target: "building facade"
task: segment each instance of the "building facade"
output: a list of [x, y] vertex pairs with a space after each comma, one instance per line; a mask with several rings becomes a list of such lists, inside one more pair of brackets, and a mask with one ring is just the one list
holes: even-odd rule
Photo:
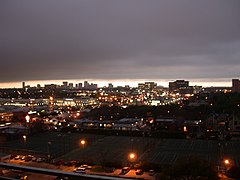
[[232, 92], [240, 92], [240, 80], [238, 79], [232, 79]]

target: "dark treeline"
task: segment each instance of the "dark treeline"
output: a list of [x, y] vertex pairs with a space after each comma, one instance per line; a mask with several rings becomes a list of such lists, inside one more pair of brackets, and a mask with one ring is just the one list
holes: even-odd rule
[[134, 118], [145, 118], [149, 117], [158, 118], [172, 118], [190, 120], [203, 120], [207, 118], [210, 114], [215, 113], [219, 114], [224, 113], [230, 115], [234, 114], [239, 116], [240, 112], [240, 93], [211, 93], [213, 94], [208, 94], [206, 104], [201, 105], [197, 106], [190, 106], [190, 103], [199, 101], [204, 98], [206, 100], [206, 95], [199, 94], [192, 97], [182, 102], [184, 103], [180, 105], [176, 104], [172, 104], [163, 106], [129, 106], [125, 108], [117, 106], [112, 106], [110, 107], [106, 105], [94, 109], [90, 112], [86, 114], [82, 116], [90, 119], [97, 119], [101, 118], [106, 120], [111, 119], [120, 119], [125, 117]]

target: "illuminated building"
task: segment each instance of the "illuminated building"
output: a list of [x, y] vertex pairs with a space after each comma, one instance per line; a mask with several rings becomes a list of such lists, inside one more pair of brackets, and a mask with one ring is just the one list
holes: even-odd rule
[[88, 81], [84, 81], [84, 88], [88, 88], [89, 84]]
[[170, 92], [179, 91], [180, 88], [185, 88], [189, 87], [189, 81], [181, 80], [177, 80], [173, 82], [169, 82], [169, 90]]

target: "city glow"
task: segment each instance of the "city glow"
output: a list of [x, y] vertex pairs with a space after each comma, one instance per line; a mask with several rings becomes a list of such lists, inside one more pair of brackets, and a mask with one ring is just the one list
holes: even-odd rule
[[[114, 86], [122, 86], [129, 85], [132, 87], [137, 87], [138, 83], [142, 83], [146, 81], [154, 81], [160, 85], [165, 86], [163, 87], [168, 87], [168, 84], [171, 79], [160, 80], [158, 79], [112, 79], [106, 80], [98, 79], [87, 79], [90, 81], [97, 84], [101, 87], [108, 86], [109, 83], [113, 83]], [[230, 87], [231, 85], [231, 79], [203, 79], [191, 79], [187, 79], [191, 81], [191, 85], [200, 85], [204, 87], [218, 86], [218, 87], [222, 86], [226, 86]], [[66, 80], [41, 80], [31, 81], [27, 81], [26, 84], [31, 86], [35, 86], [39, 83], [42, 87], [46, 84], [62, 84], [63, 81], [67, 81], [71, 82], [75, 84], [76, 83], [82, 82], [86, 79], [70, 79]], [[22, 86], [22, 82], [4, 82], [0, 83], [0, 88], [21, 88]]]

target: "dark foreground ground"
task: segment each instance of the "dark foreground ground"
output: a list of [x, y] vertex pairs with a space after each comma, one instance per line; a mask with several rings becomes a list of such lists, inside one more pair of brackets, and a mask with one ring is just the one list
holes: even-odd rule
[[[77, 133], [46, 132], [31, 136], [27, 136], [26, 141], [22, 139], [14, 140], [1, 144], [1, 151], [6, 153], [29, 154], [44, 156], [50, 155], [53, 158], [68, 160], [84, 160], [95, 164], [99, 164], [104, 161], [111, 162], [119, 162], [123, 165], [128, 164], [128, 154], [131, 152], [135, 152], [138, 156], [137, 161], [163, 165], [173, 164], [178, 158], [187, 158], [190, 156], [197, 156], [203, 159], [205, 159], [217, 165], [225, 158], [229, 158], [235, 165], [240, 166], [240, 140], [237, 139], [223, 142], [216, 140], [198, 140], [194, 139], [190, 140], [184, 139], [166, 139], [146, 137], [113, 136], [108, 136], [91, 134]], [[80, 141], [83, 139], [86, 141], [86, 145], [81, 145]]]

